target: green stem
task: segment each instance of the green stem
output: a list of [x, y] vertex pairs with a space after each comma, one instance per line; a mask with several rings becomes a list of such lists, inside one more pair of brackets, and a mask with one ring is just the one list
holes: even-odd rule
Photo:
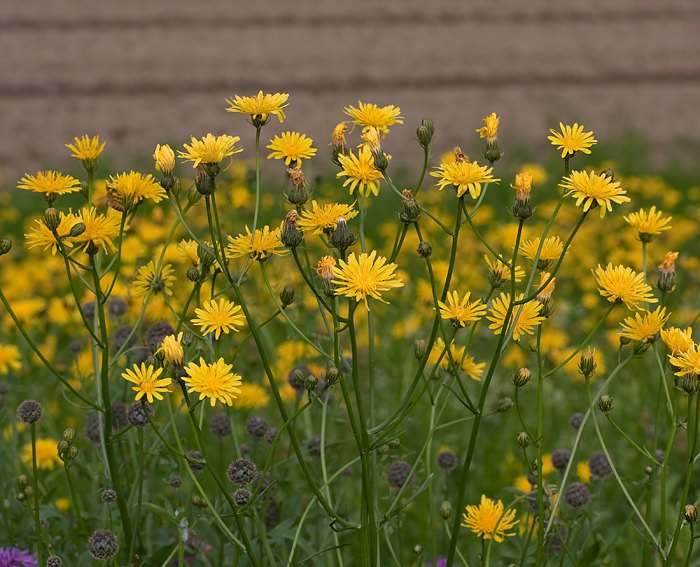
[[[144, 473], [144, 458], [143, 435], [143, 428], [137, 428], [138, 455], [139, 469], [138, 467], [137, 492], [137, 503], [136, 514], [134, 520], [134, 527], [135, 533], [140, 533], [140, 521], [142, 505]], [[129, 550], [129, 558], [133, 557], [137, 537], [134, 537], [131, 542], [131, 546]], [[148, 412], [144, 407], [144, 413], [147, 414]]]
[[36, 450], [36, 427], [35, 423], [31, 423], [30, 427], [31, 435], [32, 459], [32, 483], [34, 495], [34, 514], [35, 528], [37, 547], [37, 556], [39, 565], [44, 565], [44, 559], [43, 532], [40, 519], [39, 496], [38, 472]]
[[260, 142], [261, 126], [256, 127], [255, 152], [255, 175], [256, 193], [253, 228], [251, 233], [254, 234], [258, 224], [258, 218], [260, 202]]
[[537, 361], [537, 436], [536, 440], [537, 456], [537, 492], [538, 518], [538, 538], [537, 559], [536, 564], [539, 565], [544, 555], [544, 529], [545, 525], [544, 508], [543, 457], [544, 411], [544, 380], [543, 365], [541, 349], [541, 336], [542, 324], [537, 327], [537, 340], [536, 349]]

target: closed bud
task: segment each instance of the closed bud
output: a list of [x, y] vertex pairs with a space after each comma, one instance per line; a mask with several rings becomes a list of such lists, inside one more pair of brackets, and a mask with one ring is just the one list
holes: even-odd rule
[[0, 240], [0, 256], [6, 254], [10, 251], [12, 247], [12, 242], [8, 239], [3, 239], [5, 238], [1, 239]]
[[589, 347], [580, 355], [578, 366], [579, 373], [583, 375], [587, 379], [591, 377], [595, 372], [597, 365], [595, 361], [595, 350]]
[[625, 346], [629, 344], [631, 341], [631, 339], [627, 337], [621, 336], [619, 338], [619, 342], [621, 346]]
[[387, 156], [381, 149], [375, 149], [371, 151], [373, 159], [375, 169], [383, 173], [385, 172], [389, 164]]
[[17, 485], [20, 490], [24, 490], [28, 485], [29, 480], [27, 476], [23, 474], [22, 474], [17, 477]]
[[63, 440], [64, 440], [71, 445], [74, 441], [76, 436], [76, 433], [74, 429], [69, 427], [64, 430], [62, 436]]
[[329, 243], [340, 251], [342, 257], [344, 255], [346, 250], [356, 242], [356, 238], [354, 234], [348, 226], [346, 220], [342, 217], [337, 220], [336, 228], [331, 234], [329, 238]]
[[189, 280], [193, 282], [198, 282], [200, 279], [200, 271], [197, 267], [191, 266], [186, 270], [186, 275]]
[[513, 403], [512, 399], [508, 397], [505, 397], [500, 400], [499, 400], [497, 408], [499, 412], [506, 412], [512, 408], [513, 404]]
[[329, 366], [326, 370], [324, 376], [324, 381], [329, 385], [333, 385], [337, 383], [341, 375], [339, 370], [334, 366]]
[[202, 194], [196, 186], [192, 186], [194, 187], [190, 187], [187, 197], [188, 199], [188, 203], [192, 206], [196, 204], [201, 198]]
[[524, 367], [514, 372], [512, 380], [514, 385], [518, 388], [522, 388], [528, 384], [531, 379], [532, 375], [531, 371], [527, 368]]
[[407, 224], [415, 223], [419, 218], [421, 211], [421, 207], [415, 199], [412, 192], [405, 188], [402, 193], [404, 197], [403, 202], [402, 200], [403, 209], [399, 216], [401, 221]]
[[391, 450], [387, 443], [386, 445], [382, 445], [377, 449], [377, 453], [380, 455], [387, 455], [390, 451]]
[[303, 234], [297, 227], [297, 223], [300, 218], [296, 210], [292, 210], [285, 216], [284, 229], [282, 232], [280, 240], [286, 247], [293, 249], [299, 246], [303, 241]]
[[285, 286], [279, 296], [283, 307], [287, 307], [293, 303], [295, 298], [295, 289], [291, 286]]
[[305, 387], [307, 391], [311, 392], [315, 390], [318, 384], [318, 378], [312, 374], [310, 374], [305, 377], [304, 382], [304, 387]]
[[393, 438], [388, 442], [388, 444], [391, 449], [395, 449], [399, 447], [401, 443], [400, 444], [400, 439], [397, 437]]
[[205, 271], [214, 263], [215, 259], [215, 252], [213, 248], [207, 244], [203, 243], [199, 243], [197, 247], [197, 256]]
[[636, 341], [633, 350], [634, 355], [640, 356], [647, 352], [651, 347], [653, 341], [648, 342], [646, 341]]
[[647, 476], [651, 476], [653, 473], [653, 469], [651, 466], [647, 466], [644, 468], [644, 472]]
[[78, 222], [72, 226], [69, 233], [70, 237], [74, 237], [73, 238], [77, 237], [81, 235], [85, 232], [86, 226], [83, 222]]
[[71, 461], [75, 460], [77, 458], [78, 454], [79, 453], [78, 448], [73, 445], [71, 445], [66, 454], [67, 459], [65, 460]]
[[615, 179], [615, 174], [614, 170], [610, 168], [607, 168], [602, 171], [601, 170], [601, 175], [608, 178], [612, 183]]
[[214, 178], [221, 172], [221, 167], [220, 163], [204, 163], [200, 165], [202, 165], [205, 172], [210, 178]]
[[197, 191], [202, 195], [209, 195], [213, 193], [215, 188], [215, 182], [213, 177], [208, 174], [201, 164], [197, 169], [197, 172], [195, 178], [195, 186]]
[[414, 553], [419, 556], [423, 554], [424, 550], [423, 546], [419, 544], [416, 544], [413, 549]]
[[685, 520], [688, 524], [692, 525], [697, 524], [698, 514], [697, 510], [695, 506], [691, 504], [687, 504], [683, 510], [683, 516]]
[[610, 395], [604, 394], [598, 398], [597, 403], [598, 407], [603, 413], [607, 413], [611, 411], [613, 407], [614, 403], [613, 399]]
[[450, 518], [451, 517], [453, 512], [453, 508], [450, 502], [448, 501], [443, 501], [440, 506], [440, 514], [442, 518], [446, 520]]
[[201, 508], [205, 508], [207, 507], [207, 503], [203, 498], [198, 495], [194, 495], [192, 498], [192, 504], [196, 507]]
[[680, 387], [687, 395], [691, 396], [695, 395], [698, 391], [700, 378], [696, 375], [692, 374], [688, 374], [677, 379]]
[[432, 254], [432, 246], [427, 242], [423, 242], [425, 241], [419, 243], [417, 250], [418, 253], [421, 258], [429, 258]]
[[421, 146], [425, 149], [431, 144], [433, 136], [435, 131], [433, 121], [429, 119], [423, 119], [421, 123], [416, 132], [416, 136], [418, 141]]
[[48, 207], [44, 212], [44, 223], [47, 228], [52, 232], [56, 230], [60, 224], [61, 218], [60, 212], [56, 208], [52, 207]]
[[413, 351], [414, 355], [417, 360], [422, 360], [425, 355], [426, 351], [426, 341], [422, 339], [416, 339], [413, 344]]
[[527, 433], [523, 431], [518, 434], [517, 438], [517, 442], [520, 447], [524, 449], [528, 447], [530, 443], [530, 441], [529, 437]]
[[59, 458], [65, 462], [66, 460], [66, 456], [68, 449], [69, 451], [70, 446], [68, 442], [62, 439], [58, 444], [57, 447], [57, 451]]
[[499, 148], [496, 140], [492, 143], [487, 143], [486, 149], [483, 155], [488, 161], [492, 164], [497, 161], [502, 157], [503, 153]]

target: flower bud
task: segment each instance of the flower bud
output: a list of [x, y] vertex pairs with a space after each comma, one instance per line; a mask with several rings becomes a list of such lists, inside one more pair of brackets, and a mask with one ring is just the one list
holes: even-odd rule
[[70, 444], [74, 442], [76, 435], [75, 429], [69, 427], [64, 430], [62, 436], [63, 440]]
[[215, 188], [215, 184], [214, 177], [209, 175], [205, 169], [201, 165], [197, 168], [197, 172], [195, 176], [195, 186], [197, 191], [202, 195], [209, 195], [213, 193]]
[[295, 296], [295, 289], [291, 286], [285, 286], [280, 294], [280, 300], [282, 304], [283, 308], [289, 306], [294, 302]]
[[518, 388], [522, 388], [528, 384], [531, 379], [532, 375], [531, 371], [527, 368], [521, 368], [515, 372], [514, 372], [512, 380], [514, 385]]
[[284, 229], [282, 232], [280, 240], [286, 247], [293, 249], [299, 246], [303, 241], [304, 237], [302, 232], [297, 227], [297, 223], [300, 217], [295, 209], [286, 214], [284, 225]]
[[408, 224], [415, 223], [419, 218], [421, 211], [421, 207], [415, 199], [412, 192], [405, 188], [402, 192], [404, 198], [402, 202], [403, 208], [402, 212], [399, 215], [400, 220], [404, 223]]
[[607, 413], [611, 411], [614, 404], [613, 399], [610, 395], [604, 394], [598, 398], [597, 403], [598, 407], [603, 413]]
[[423, 554], [424, 550], [423, 546], [419, 544], [416, 544], [413, 549], [414, 553], [419, 556]]
[[656, 287], [661, 291], [665, 293], [670, 293], [675, 289], [676, 275], [676, 270], [675, 261], [680, 253], [676, 252], [669, 252], [666, 253], [662, 263], [658, 266]]
[[60, 212], [56, 208], [52, 207], [48, 207], [44, 212], [44, 223], [47, 228], [52, 232], [56, 230], [60, 224], [61, 218]]
[[371, 153], [372, 153], [373, 161], [375, 169], [383, 173], [385, 172], [389, 164], [388, 158], [386, 154], [380, 149], [373, 149]]
[[677, 379], [677, 383], [684, 392], [689, 396], [695, 395], [698, 391], [700, 384], [699, 385], [700, 378], [696, 375], [692, 374], [688, 374]]
[[296, 206], [303, 205], [308, 199], [309, 195], [307, 189], [308, 184], [301, 168], [288, 168], [287, 173], [291, 183], [291, 188], [285, 191], [285, 196], [290, 203]]
[[393, 438], [388, 442], [388, 444], [391, 449], [395, 449], [399, 447], [401, 443], [400, 444], [400, 439], [397, 437]]
[[428, 242], [422, 241], [424, 242], [420, 242], [417, 248], [417, 251], [420, 257], [425, 259], [432, 255], [432, 246]]
[[426, 350], [426, 341], [422, 339], [416, 339], [413, 344], [413, 351], [414, 355], [417, 360], [421, 360], [425, 356]]
[[305, 387], [307, 391], [311, 392], [315, 390], [318, 385], [318, 378], [312, 374], [310, 374], [305, 377], [304, 382], [304, 387]]
[[65, 458], [70, 447], [69, 443], [63, 439], [58, 443], [57, 448], [57, 452], [60, 459], [65, 462], [67, 458]]
[[450, 502], [448, 501], [443, 501], [440, 506], [440, 513], [442, 518], [446, 520], [450, 518], [451, 517], [453, 512], [453, 508]]
[[612, 183], [615, 179], [615, 174], [614, 170], [610, 168], [607, 168], [600, 172], [602, 176], [607, 177]]
[[429, 119], [423, 119], [421, 123], [416, 132], [416, 136], [418, 141], [421, 146], [425, 149], [431, 144], [435, 129], [433, 121]]
[[71, 461], [76, 459], [79, 453], [78, 448], [73, 445], [71, 445], [66, 454], [66, 459], [67, 461]]
[[696, 507], [692, 504], [687, 504], [683, 510], [683, 516], [685, 520], [688, 524], [693, 525], [697, 523], [698, 513]]
[[595, 349], [588, 347], [580, 356], [578, 365], [579, 373], [583, 375], [587, 380], [594, 374], [597, 367], [595, 360]]
[[518, 434], [517, 438], [517, 442], [519, 446], [523, 449], [527, 448], [529, 446], [530, 442], [530, 441], [529, 437], [527, 433], [523, 431]]
[[505, 397], [499, 400], [497, 408], [499, 412], [506, 412], [512, 408], [513, 407], [513, 403], [512, 399], [508, 397]]
[[83, 222], [78, 222], [72, 226], [69, 233], [70, 237], [76, 238], [77, 237], [81, 235], [85, 232], [86, 226]]
[[340, 370], [334, 366], [330, 366], [325, 370], [324, 379], [327, 385], [333, 385], [337, 383], [341, 376]]
[[332, 233], [329, 238], [329, 243], [340, 251], [341, 257], [344, 257], [346, 250], [356, 242], [356, 237], [349, 227], [348, 227], [345, 219], [341, 217], [337, 221], [336, 229]]
[[28, 486], [29, 480], [27, 476], [23, 474], [22, 474], [17, 477], [17, 485], [20, 490], [23, 490]]
[[187, 198], [188, 198], [188, 204], [191, 206], [195, 205], [202, 197], [202, 192], [201, 194], [199, 190], [196, 186], [190, 188]]
[[650, 342], [644, 341], [636, 341], [633, 350], [634, 355], [640, 356], [647, 352], [651, 348], [653, 340], [648, 341]]
[[200, 271], [197, 267], [191, 266], [186, 270], [186, 275], [189, 280], [193, 282], [199, 282], [201, 276]]

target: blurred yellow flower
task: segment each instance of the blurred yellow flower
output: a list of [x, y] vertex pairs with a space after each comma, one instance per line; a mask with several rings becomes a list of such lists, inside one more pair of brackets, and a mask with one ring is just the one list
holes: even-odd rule
[[133, 281], [133, 294], [137, 297], [146, 297], [150, 291], [153, 296], [162, 293], [169, 296], [173, 294], [173, 285], [176, 280], [173, 267], [169, 264], [163, 264], [158, 272], [156, 270], [156, 263], [152, 260], [146, 265], [139, 268], [137, 276]]
[[257, 410], [262, 409], [268, 406], [270, 401], [270, 396], [266, 388], [260, 385], [252, 383], [245, 383], [240, 385], [239, 392], [233, 403], [233, 407], [237, 409], [253, 409]]
[[607, 211], [612, 211], [612, 203], [622, 204], [631, 200], [625, 196], [626, 192], [620, 187], [620, 183], [611, 179], [606, 175], [583, 171], [573, 171], [569, 176], [564, 178], [560, 186], [567, 191], [569, 195], [576, 199], [576, 206], [582, 206], [584, 213], [595, 207], [600, 206], [600, 218], [604, 217]]
[[[57, 443], [54, 439], [48, 438], [37, 438], [35, 443], [36, 447], [36, 451], [37, 469], [53, 470], [60, 461], [58, 454]], [[21, 451], [21, 460], [28, 467], [32, 467], [32, 445], [30, 442], [23, 445]]]
[[178, 151], [178, 156], [185, 161], [192, 161], [194, 169], [201, 164], [218, 164], [226, 158], [235, 154], [243, 151], [243, 148], [236, 148], [235, 145], [240, 139], [240, 137], [227, 135], [215, 136], [209, 133], [201, 139], [196, 139], [193, 135], [191, 138], [191, 145], [183, 144], [185, 151]]
[[5, 344], [7, 345], [0, 344], [0, 375], [6, 375], [12, 370], [20, 370], [22, 366], [20, 352], [17, 346], [13, 344]]

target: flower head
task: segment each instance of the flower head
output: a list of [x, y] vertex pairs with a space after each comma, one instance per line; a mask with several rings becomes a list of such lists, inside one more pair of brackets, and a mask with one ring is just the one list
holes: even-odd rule
[[320, 279], [326, 282], [330, 282], [334, 278], [334, 273], [333, 271], [336, 265], [336, 262], [333, 256], [327, 255], [321, 258], [318, 262], [315, 270]]
[[373, 103], [364, 103], [358, 100], [358, 108], [350, 105], [344, 108], [346, 114], [353, 118], [354, 125], [363, 126], [363, 131], [369, 128], [374, 127], [384, 134], [389, 133], [389, 127], [395, 124], [403, 124], [403, 119], [400, 108], [393, 105], [381, 107]]
[[108, 202], [115, 210], [122, 211], [132, 209], [147, 199], [157, 203], [167, 196], [165, 191], [152, 175], [139, 173], [132, 170], [128, 173], [124, 172], [115, 176], [111, 176], [107, 183]]
[[209, 133], [201, 139], [196, 139], [193, 135], [191, 138], [191, 145], [183, 144], [185, 151], [178, 151], [178, 154], [181, 159], [192, 162], [195, 169], [201, 164], [218, 164], [226, 158], [244, 150], [241, 148], [236, 148], [235, 145], [240, 139], [240, 137], [227, 135], [215, 136]]
[[[37, 465], [38, 469], [53, 470], [55, 466], [59, 463], [59, 458], [56, 440], [49, 438], [37, 438], [35, 444]], [[22, 446], [21, 453], [21, 459], [24, 464], [31, 466], [32, 462], [32, 443], [27, 443]]]
[[184, 368], [187, 375], [183, 379], [189, 393], [194, 392], [199, 393], [199, 401], [208, 398], [212, 407], [219, 401], [227, 405], [231, 406], [240, 391], [241, 376], [232, 372], [232, 365], [226, 364], [222, 358], [211, 364], [206, 363], [204, 359], [200, 356], [199, 363], [191, 362]]
[[106, 142], [100, 142], [99, 136], [90, 137], [85, 135], [80, 138], [74, 137], [74, 143], [65, 145], [72, 152], [71, 156], [82, 161], [86, 170], [93, 170], [97, 159], [105, 148]]
[[[491, 260], [486, 254], [484, 258], [489, 268], [489, 281], [492, 287], [497, 288], [511, 279], [511, 271], [510, 267], [498, 259]], [[514, 277], [516, 283], [521, 282], [525, 274], [524, 270], [519, 266], [516, 265]]]
[[302, 159], [308, 159], [316, 155], [317, 149], [312, 146], [313, 140], [305, 135], [297, 132], [286, 131], [270, 140], [270, 144], [266, 147], [273, 151], [268, 155], [268, 159], [282, 159], [288, 167], [295, 161], [295, 166], [300, 166]]
[[44, 194], [47, 200], [53, 201], [56, 196], [71, 193], [80, 190], [80, 182], [75, 178], [56, 171], [39, 171], [35, 176], [27, 174], [20, 180], [17, 186], [18, 188]]
[[674, 373], [678, 376], [692, 375], [700, 379], [700, 346], [694, 342], [688, 350], [669, 356], [670, 363], [678, 370]]
[[183, 332], [181, 332], [176, 335], [172, 334], [165, 337], [162, 342], [160, 347], [157, 352], [162, 354], [165, 361], [172, 364], [181, 364], [184, 356], [184, 351], [182, 343], [183, 336]]
[[352, 195], [357, 187], [359, 195], [367, 197], [371, 194], [378, 195], [380, 186], [379, 180], [383, 177], [382, 173], [374, 167], [374, 159], [368, 146], [364, 145], [359, 148], [357, 156], [351, 151], [347, 154], [339, 154], [338, 157], [342, 170], [336, 174], [336, 178], [346, 177], [342, 187], [350, 186], [350, 194]]
[[561, 151], [561, 157], [565, 159], [568, 155], [572, 155], [579, 151], [586, 154], [591, 154], [589, 148], [596, 144], [597, 140], [593, 136], [593, 132], [584, 132], [584, 126], [576, 123], [572, 126], [566, 125], [560, 122], [559, 126], [561, 131], [560, 133], [553, 129], [549, 129], [552, 135], [547, 137], [556, 148]]
[[492, 539], [496, 542], [500, 543], [507, 537], [516, 535], [513, 533], [506, 532], [516, 526], [518, 522], [515, 518], [515, 510], [504, 511], [504, 506], [501, 500], [493, 501], [482, 494], [480, 505], [467, 505], [466, 508], [467, 513], [463, 515], [462, 527], [467, 527], [478, 537], [486, 539]]
[[346, 261], [340, 260], [338, 266], [333, 267], [334, 278], [331, 283], [337, 284], [336, 295], [341, 295], [361, 301], [366, 300], [368, 296], [386, 303], [381, 297], [382, 292], [405, 285], [394, 273], [397, 267], [395, 263], [387, 263], [387, 259], [381, 256], [377, 257], [376, 251], [372, 251], [369, 255], [363, 252], [358, 257], [352, 252]]
[[483, 118], [484, 126], [475, 130], [481, 139], [486, 138], [487, 144], [491, 144], [496, 141], [500, 119], [494, 112]]
[[154, 295], [161, 293], [170, 296], [173, 294], [172, 288], [176, 278], [173, 267], [169, 264], [163, 264], [158, 272], [156, 269], [156, 262], [150, 261], [147, 265], [140, 267], [136, 277], [133, 281], [134, 292], [134, 296], [139, 297], [146, 297], [150, 291]]
[[669, 350], [670, 355], [677, 355], [680, 353], [685, 352], [691, 349], [693, 345], [692, 334], [692, 328], [689, 327], [684, 330], [676, 327], [671, 327], [667, 329], [662, 329], [660, 332], [661, 339]]
[[[546, 319], [539, 314], [542, 309], [542, 305], [538, 300], [533, 300], [513, 308], [509, 322], [506, 331], [513, 327], [513, 338], [517, 341], [522, 336], [526, 334], [534, 335], [534, 329]], [[495, 335], [499, 335], [504, 331], [505, 319], [511, 299], [511, 295], [502, 292], [499, 297], [493, 300], [490, 312], [487, 318], [493, 323], [488, 327], [493, 330]], [[515, 300], [522, 300], [524, 296], [521, 293]], [[512, 326], [515, 319], [515, 327]]]
[[655, 236], [661, 234], [661, 232], [669, 230], [672, 228], [669, 224], [673, 217], [662, 218], [662, 211], [657, 211], [655, 206], [652, 206], [648, 212], [643, 209], [629, 215], [623, 217], [626, 222], [637, 229], [640, 240], [648, 243]]
[[153, 403], [153, 399], [163, 400], [162, 393], [168, 393], [168, 387], [172, 382], [171, 378], [158, 379], [162, 372], [163, 368], [154, 369], [154, 365], [142, 363], [140, 365], [134, 364], [132, 368], [125, 370], [122, 374], [122, 378], [134, 384], [132, 390], [137, 392], [135, 399], [138, 401], [145, 396], [149, 403]]
[[612, 203], [622, 204], [631, 200], [625, 196], [627, 192], [620, 188], [620, 183], [603, 174], [597, 174], [593, 172], [579, 171], [573, 171], [570, 176], [564, 178], [560, 186], [564, 189], [569, 191], [569, 195], [576, 199], [576, 206], [583, 206], [583, 211], [587, 212], [596, 206], [600, 206], [600, 218], [604, 217], [607, 211], [612, 211]]
[[631, 268], [620, 265], [614, 267], [610, 262], [605, 269], [599, 265], [593, 273], [599, 286], [599, 293], [609, 301], [615, 303], [625, 303], [629, 309], [637, 309], [640, 302], [656, 303], [657, 299], [652, 294], [651, 287], [644, 282], [644, 275], [633, 271]]
[[482, 316], [486, 314], [487, 309], [480, 299], [470, 302], [469, 299], [471, 294], [468, 291], [460, 301], [457, 291], [453, 291], [447, 293], [446, 302], [438, 301], [441, 317], [451, 321], [453, 326], [458, 327], [465, 327], [467, 324], [478, 321]]
[[633, 340], [645, 342], [649, 342], [656, 339], [670, 315], [666, 313], [665, 307], [657, 307], [654, 312], [645, 311], [642, 313], [638, 312], [631, 316], [629, 316], [621, 323], [622, 329], [620, 336]]
[[[58, 242], [52, 231], [46, 225], [42, 220], [36, 219], [33, 225], [25, 235], [29, 249], [37, 247], [45, 251], [51, 250], [52, 256], [56, 254], [58, 247]], [[59, 211], [60, 222], [56, 228], [56, 232], [66, 248], [72, 247], [72, 242], [68, 237], [72, 228], [80, 220], [72, 213], [65, 214]]]
[[167, 144], [162, 145], [158, 144], [155, 149], [153, 156], [156, 170], [166, 174], [172, 174], [175, 166], [175, 154], [171, 147]]
[[[459, 366], [459, 370], [464, 372], [471, 379], [475, 381], [479, 381], [486, 365], [485, 363], [477, 363], [474, 358], [470, 355], [465, 354], [465, 346], [457, 346], [452, 342], [449, 347], [449, 357], [445, 348], [445, 344], [442, 338], [438, 336], [428, 357], [429, 364], [436, 364], [442, 355], [440, 363], [442, 367], [447, 370], [454, 369], [455, 366]], [[441, 354], [446, 351], [444, 355]]]
[[475, 162], [471, 162], [465, 159], [459, 160], [459, 159], [452, 162], [442, 162], [437, 169], [437, 171], [431, 172], [430, 175], [439, 179], [437, 186], [441, 190], [447, 187], [454, 187], [457, 193], [457, 197], [462, 197], [468, 190], [470, 195], [473, 199], [477, 199], [481, 193], [483, 184], [496, 183], [500, 181], [492, 176], [493, 168], [486, 166], [481, 166]]
[[28, 551], [24, 551], [16, 547], [0, 547], [0, 567], [38, 567], [37, 559]]
[[0, 375], [8, 374], [12, 370], [18, 370], [22, 368], [20, 351], [16, 345], [12, 344], [4, 345], [0, 344]]
[[[546, 269], [551, 262], [560, 258], [563, 252], [564, 246], [562, 241], [558, 236], [546, 237], [542, 245], [538, 259], [537, 266], [540, 269]], [[525, 241], [521, 244], [520, 251], [525, 257], [534, 262], [537, 255], [537, 251], [540, 246], [540, 236], [534, 239]]]
[[270, 115], [276, 115], [282, 124], [285, 119], [285, 113], [283, 109], [288, 105], [289, 94], [285, 93], [264, 94], [262, 90], [256, 96], [242, 96], [236, 95], [231, 98], [227, 98], [226, 101], [229, 105], [227, 112], [246, 114], [250, 116], [253, 123], [257, 128], [267, 123]]
[[192, 320], [194, 324], [202, 328], [202, 333], [207, 334], [214, 333], [215, 339], [219, 339], [222, 332], [227, 335], [231, 329], [237, 332], [239, 327], [245, 325], [245, 319], [241, 307], [224, 298], [217, 300], [212, 300], [208, 302], [204, 302], [202, 309], [195, 309], [196, 318]]
[[247, 224], [245, 228], [246, 234], [240, 234], [235, 237], [227, 236], [228, 244], [226, 248], [226, 253], [228, 257], [233, 258], [248, 256], [252, 259], [260, 261], [264, 261], [273, 255], [283, 256], [289, 253], [280, 240], [281, 236], [281, 229], [279, 228], [272, 230], [266, 225], [261, 229], [256, 229], [254, 234], [249, 231]]
[[319, 205], [316, 200], [312, 200], [310, 208], [304, 210], [298, 223], [299, 228], [304, 231], [311, 231], [315, 234], [321, 234], [325, 232], [332, 232], [336, 227], [339, 217], [348, 220], [357, 216], [358, 212], [352, 205], [337, 203]]
[[74, 238], [75, 242], [83, 244], [84, 251], [92, 253], [101, 248], [106, 252], [114, 252], [116, 248], [112, 239], [118, 236], [120, 232], [120, 216], [116, 214], [99, 214], [95, 208], [85, 208], [77, 216], [77, 220], [85, 225], [85, 230], [78, 236]]
[[529, 198], [531, 191], [533, 180], [532, 174], [526, 171], [524, 171], [516, 174], [514, 189], [516, 194], [516, 198], [522, 200]]

